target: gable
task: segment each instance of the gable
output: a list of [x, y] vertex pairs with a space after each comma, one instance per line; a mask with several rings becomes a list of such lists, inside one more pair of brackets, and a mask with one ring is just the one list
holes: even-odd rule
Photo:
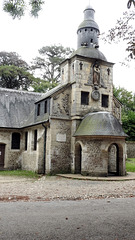
[[[41, 98], [42, 94], [40, 93], [29, 92], [23, 91], [19, 91], [10, 89], [0, 88], [0, 127], [13, 128], [19, 128], [23, 127], [29, 118], [29, 117], [34, 110], [35, 106], [34, 103]], [[32, 116], [31, 120], [32, 122], [34, 118]]]

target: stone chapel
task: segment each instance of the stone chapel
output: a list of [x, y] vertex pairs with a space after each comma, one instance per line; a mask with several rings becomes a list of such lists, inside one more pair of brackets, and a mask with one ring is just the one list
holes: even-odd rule
[[99, 176], [107, 176], [111, 174], [121, 176], [126, 174], [125, 166], [126, 152], [126, 148], [125, 139], [127, 136], [123, 131], [121, 123], [121, 104], [113, 95], [113, 63], [107, 61], [106, 57], [99, 49], [98, 37], [100, 32], [97, 24], [94, 19], [95, 10], [89, 5], [84, 11], [84, 19], [77, 29], [77, 50], [67, 59], [61, 63], [61, 81], [59, 85], [46, 93], [43, 94], [5, 89], [0, 89], [0, 161], [0, 169], [17, 169], [19, 168], [45, 174], [68, 173], [75, 173], [84, 175]]

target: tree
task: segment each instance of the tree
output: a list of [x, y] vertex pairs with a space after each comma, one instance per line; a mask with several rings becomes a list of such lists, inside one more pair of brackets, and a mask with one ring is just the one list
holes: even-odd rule
[[7, 88], [17, 89], [28, 90], [31, 84], [36, 80], [33, 75], [28, 72], [28, 71], [30, 68], [28, 64], [23, 60], [21, 58], [17, 53], [13, 52], [0, 52], [0, 87]]
[[35, 79], [32, 74], [31, 74], [24, 69], [13, 65], [3, 65], [5, 66], [0, 66], [0, 87], [5, 88], [15, 89], [28, 90], [29, 87]]
[[[135, 19], [135, 11], [126, 11], [125, 13], [124, 11], [122, 18], [118, 19], [115, 26], [108, 31], [108, 33], [105, 33], [101, 34], [101, 39], [102, 39], [106, 42], [110, 42], [108, 43], [114, 42], [118, 42], [121, 40], [125, 42], [126, 44], [126, 51], [128, 54], [126, 58], [127, 61], [132, 61], [130, 60], [135, 59], [135, 30], [133, 26], [133, 22]], [[129, 0], [127, 4], [127, 7], [130, 8], [132, 4], [135, 6], [135, 0]]]
[[30, 1], [24, 0], [4, 0], [3, 10], [11, 15], [13, 19], [18, 18], [20, 18], [25, 15], [25, 12], [28, 7], [30, 7], [30, 12], [31, 16], [38, 17], [39, 11], [41, 10], [44, 3], [44, 1], [40, 0], [28, 0]]
[[127, 111], [129, 112], [123, 112], [122, 117], [122, 125], [125, 132], [128, 136], [129, 136], [127, 140], [135, 141], [135, 112], [130, 110]]
[[57, 45], [52, 45], [54, 46], [46, 46], [39, 49], [39, 54], [43, 57], [37, 57], [33, 60], [32, 69], [34, 71], [38, 69], [42, 72], [42, 79], [43, 79], [51, 84], [49, 88], [50, 90], [50, 87], [55, 86], [57, 85], [60, 79], [60, 63], [68, 57], [73, 51], [73, 49], [67, 48], [65, 48], [61, 45], [55, 46]]
[[27, 70], [29, 69], [29, 65], [23, 60], [21, 58], [16, 52], [9, 52], [4, 51], [0, 52], [0, 66], [5, 65], [13, 65], [18, 67], [22, 67]]
[[128, 91], [124, 88], [116, 87], [114, 86], [113, 92], [115, 97], [122, 103], [124, 111], [133, 110], [134, 112], [135, 108], [135, 105], [134, 96], [132, 92], [130, 90], [130, 92]]
[[133, 3], [134, 7], [135, 5], [135, 0], [129, 0], [127, 4], [127, 8], [129, 9]]
[[[39, 12], [42, 8], [45, 2], [42, 0], [29, 0], [29, 3], [28, 0], [3, 0], [4, 4], [3, 5], [3, 10], [8, 13], [14, 18], [12, 19], [19, 18], [20, 18], [25, 15], [26, 7], [27, 9], [29, 5], [31, 7], [30, 12], [31, 16], [38, 17]], [[127, 8], [130, 8], [132, 4], [133, 5], [135, 6], [135, 0], [128, 0], [127, 4]]]
[[125, 132], [129, 137], [128, 136], [128, 140], [130, 140], [135, 141], [135, 96], [132, 92], [128, 92], [126, 89], [122, 88], [119, 87], [119, 88], [114, 87], [114, 96], [123, 104], [122, 113], [122, 125]]
[[43, 93], [44, 91], [44, 93], [51, 89], [55, 87], [57, 85], [55, 83], [51, 84], [50, 82], [43, 80], [39, 78], [35, 78], [31, 86], [32, 87], [34, 92], [38, 92]]

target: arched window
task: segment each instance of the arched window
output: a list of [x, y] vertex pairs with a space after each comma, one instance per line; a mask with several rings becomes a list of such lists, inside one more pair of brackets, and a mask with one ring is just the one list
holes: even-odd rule
[[20, 133], [15, 133], [17, 132], [13, 133], [12, 134], [12, 138], [11, 145], [11, 149], [20, 149]]

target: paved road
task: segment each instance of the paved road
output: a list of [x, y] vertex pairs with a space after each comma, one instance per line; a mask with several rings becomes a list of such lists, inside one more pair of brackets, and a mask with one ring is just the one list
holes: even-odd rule
[[8, 203], [0, 202], [0, 240], [69, 240], [135, 240], [135, 198], [126, 198], [124, 199], [106, 199], [74, 201], [62, 201], [40, 202], [6, 202]]

